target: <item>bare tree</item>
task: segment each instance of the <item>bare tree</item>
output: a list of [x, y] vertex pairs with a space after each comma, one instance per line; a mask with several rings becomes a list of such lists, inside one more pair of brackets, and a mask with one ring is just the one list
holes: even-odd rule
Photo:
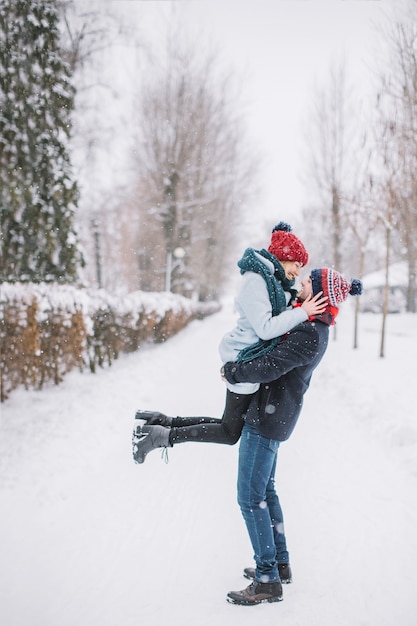
[[[369, 242], [377, 226], [377, 213], [375, 209], [374, 196], [374, 187], [372, 175], [368, 174], [366, 165], [368, 161], [364, 160], [362, 163], [363, 167], [360, 171], [362, 175], [362, 181], [357, 180], [355, 186], [352, 191], [352, 195], [348, 196], [345, 201], [345, 220], [348, 228], [352, 234], [355, 242], [354, 247], [358, 261], [357, 274], [361, 279], [364, 275], [366, 266], [366, 257], [369, 250]], [[355, 301], [355, 315], [353, 348], [358, 348], [359, 342], [359, 323], [360, 301], [358, 297]]]
[[135, 145], [138, 192], [134, 199], [139, 217], [138, 247], [141, 257], [139, 270], [141, 287], [151, 282], [153, 289], [168, 288], [183, 294], [204, 300], [217, 298], [226, 274], [236, 228], [241, 214], [241, 206], [249, 194], [256, 171], [254, 161], [245, 155], [252, 153], [245, 142], [245, 134], [237, 113], [239, 106], [231, 77], [221, 77], [218, 54], [203, 47], [201, 42], [189, 42], [176, 30], [168, 37], [165, 51], [147, 71], [149, 79], [144, 80], [138, 96], [137, 111], [137, 140]]
[[407, 296], [407, 311], [417, 312], [417, 140], [417, 2], [409, 2], [406, 13], [389, 24], [387, 39], [390, 51], [388, 72], [383, 73], [381, 79], [381, 97], [388, 101], [385, 105], [386, 127], [390, 130], [393, 146], [392, 152], [395, 166], [402, 175], [394, 177], [397, 183], [395, 191], [396, 207], [399, 216], [398, 225], [400, 236], [399, 255], [407, 257], [409, 273]]
[[[345, 66], [343, 61], [337, 68], [333, 67], [330, 72], [329, 85], [317, 91], [314, 99], [313, 110], [309, 121], [310, 133], [310, 154], [308, 183], [316, 189], [320, 208], [321, 225], [326, 227], [326, 231], [330, 236], [330, 257], [327, 261], [343, 272], [344, 262], [342, 249], [345, 229], [343, 200], [347, 193], [351, 176], [353, 143], [352, 138], [354, 133], [350, 99]], [[329, 237], [326, 237], [326, 243], [329, 250]]]
[[386, 326], [390, 294], [390, 267], [394, 253], [397, 258], [406, 258], [408, 262], [408, 279], [407, 310], [415, 313], [417, 305], [416, 297], [417, 233], [417, 40], [417, 4], [415, 1], [408, 4], [404, 15], [388, 21], [385, 27], [384, 40], [387, 44], [388, 59], [384, 64], [384, 70], [380, 72], [380, 88], [377, 95], [376, 120], [375, 127], [377, 164], [375, 169], [376, 191], [375, 197], [376, 203], [375, 209], [383, 236], [385, 282], [382, 309], [382, 323], [380, 347], [380, 357], [385, 357]]
[[[319, 219], [312, 224], [310, 217], [311, 206], [303, 211], [304, 219], [309, 224], [309, 238], [311, 249], [320, 248], [321, 263], [332, 265], [342, 272], [350, 271], [361, 277], [364, 271], [365, 255], [370, 233], [374, 223], [369, 220], [369, 201], [365, 202], [369, 177], [367, 172], [368, 152], [366, 134], [363, 129], [361, 103], [353, 100], [354, 91], [348, 85], [346, 66], [343, 61], [339, 66], [331, 68], [328, 85], [316, 92], [312, 113], [309, 119], [310, 137], [309, 147], [310, 151], [309, 169], [306, 180], [318, 205], [314, 210]], [[353, 348], [358, 347], [358, 328], [359, 300], [356, 304], [355, 314]], [[315, 227], [315, 233], [310, 229]]]
[[397, 134], [394, 110], [387, 115], [386, 101], [382, 94], [378, 94], [377, 103], [377, 111], [379, 115], [376, 125], [376, 153], [379, 163], [376, 167], [378, 174], [374, 199], [376, 203], [373, 209], [383, 233], [383, 248], [385, 252], [384, 264], [385, 272], [385, 281], [382, 306], [382, 323], [380, 347], [380, 357], [385, 357], [386, 322], [389, 306], [390, 291], [389, 286], [389, 272], [392, 259], [393, 234], [398, 231], [400, 220], [400, 213], [398, 209], [400, 202], [399, 192], [403, 174], [401, 165], [402, 161], [402, 156], [398, 149]]

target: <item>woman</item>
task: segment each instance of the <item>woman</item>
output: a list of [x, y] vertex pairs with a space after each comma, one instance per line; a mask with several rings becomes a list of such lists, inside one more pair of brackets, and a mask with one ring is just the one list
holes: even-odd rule
[[[273, 229], [269, 248], [258, 251], [248, 248], [238, 263], [243, 280], [235, 302], [239, 317], [236, 326], [224, 336], [219, 347], [222, 362], [235, 361], [247, 361], [266, 353], [278, 344], [283, 336], [293, 328], [313, 315], [320, 314], [324, 309], [328, 298], [320, 298], [321, 294], [306, 299], [300, 307], [292, 308], [297, 293], [293, 286], [296, 278], [308, 261], [308, 254], [303, 244], [292, 232], [291, 225], [281, 222]], [[137, 411], [135, 418], [147, 422], [145, 426], [136, 427], [133, 436], [133, 456], [136, 463], [143, 463], [148, 452], [159, 447], [165, 448], [188, 441], [220, 443], [232, 445], [238, 441], [244, 424], [244, 416], [252, 395], [260, 385], [249, 383], [227, 384], [226, 402], [222, 419], [206, 417], [170, 417], [154, 411]]]

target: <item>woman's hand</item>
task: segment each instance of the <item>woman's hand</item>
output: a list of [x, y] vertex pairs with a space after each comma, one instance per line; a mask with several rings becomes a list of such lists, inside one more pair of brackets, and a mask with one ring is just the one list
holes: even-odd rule
[[322, 296], [323, 292], [321, 290], [318, 294], [313, 297], [311, 295], [307, 296], [302, 305], [301, 306], [305, 311], [307, 313], [308, 317], [312, 316], [317, 315], [324, 312], [328, 303], [328, 296]]

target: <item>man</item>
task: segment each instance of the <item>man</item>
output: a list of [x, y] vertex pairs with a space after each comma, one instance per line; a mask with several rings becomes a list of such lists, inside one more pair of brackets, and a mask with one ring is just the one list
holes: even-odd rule
[[328, 300], [325, 311], [302, 323], [288, 333], [284, 340], [265, 355], [248, 362], [227, 362], [222, 369], [222, 374], [229, 383], [249, 382], [262, 383], [258, 391], [253, 395], [247, 411], [239, 448], [238, 485], [238, 501], [253, 548], [256, 568], [246, 568], [243, 575], [254, 580], [245, 590], [228, 592], [227, 600], [233, 604], [252, 605], [267, 602], [277, 602], [283, 599], [282, 582], [291, 582], [291, 571], [283, 526], [283, 515], [274, 484], [274, 480], [279, 444], [290, 437], [298, 419], [302, 406], [304, 394], [309, 385], [312, 374], [324, 355], [328, 344], [329, 326], [334, 324], [339, 310], [338, 306], [350, 295], [360, 295], [362, 291], [362, 282], [354, 278], [350, 283], [337, 272], [329, 268], [313, 269], [310, 277], [301, 282], [302, 287], [298, 295], [300, 302], [310, 295], [316, 296], [321, 290]]

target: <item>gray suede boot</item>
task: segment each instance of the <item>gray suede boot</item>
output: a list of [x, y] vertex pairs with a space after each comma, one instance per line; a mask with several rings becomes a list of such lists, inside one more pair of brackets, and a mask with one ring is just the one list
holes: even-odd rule
[[133, 447], [133, 458], [136, 463], [142, 464], [145, 460], [147, 454], [151, 451], [157, 448], [163, 448], [172, 447], [169, 440], [170, 429], [159, 425], [145, 425], [141, 427], [139, 425], [134, 429], [132, 441]]
[[153, 411], [138, 410], [135, 415], [135, 419], [140, 420], [146, 421], [148, 425], [159, 425], [163, 426], [170, 427], [172, 423], [173, 417], [167, 416], [159, 412]]

